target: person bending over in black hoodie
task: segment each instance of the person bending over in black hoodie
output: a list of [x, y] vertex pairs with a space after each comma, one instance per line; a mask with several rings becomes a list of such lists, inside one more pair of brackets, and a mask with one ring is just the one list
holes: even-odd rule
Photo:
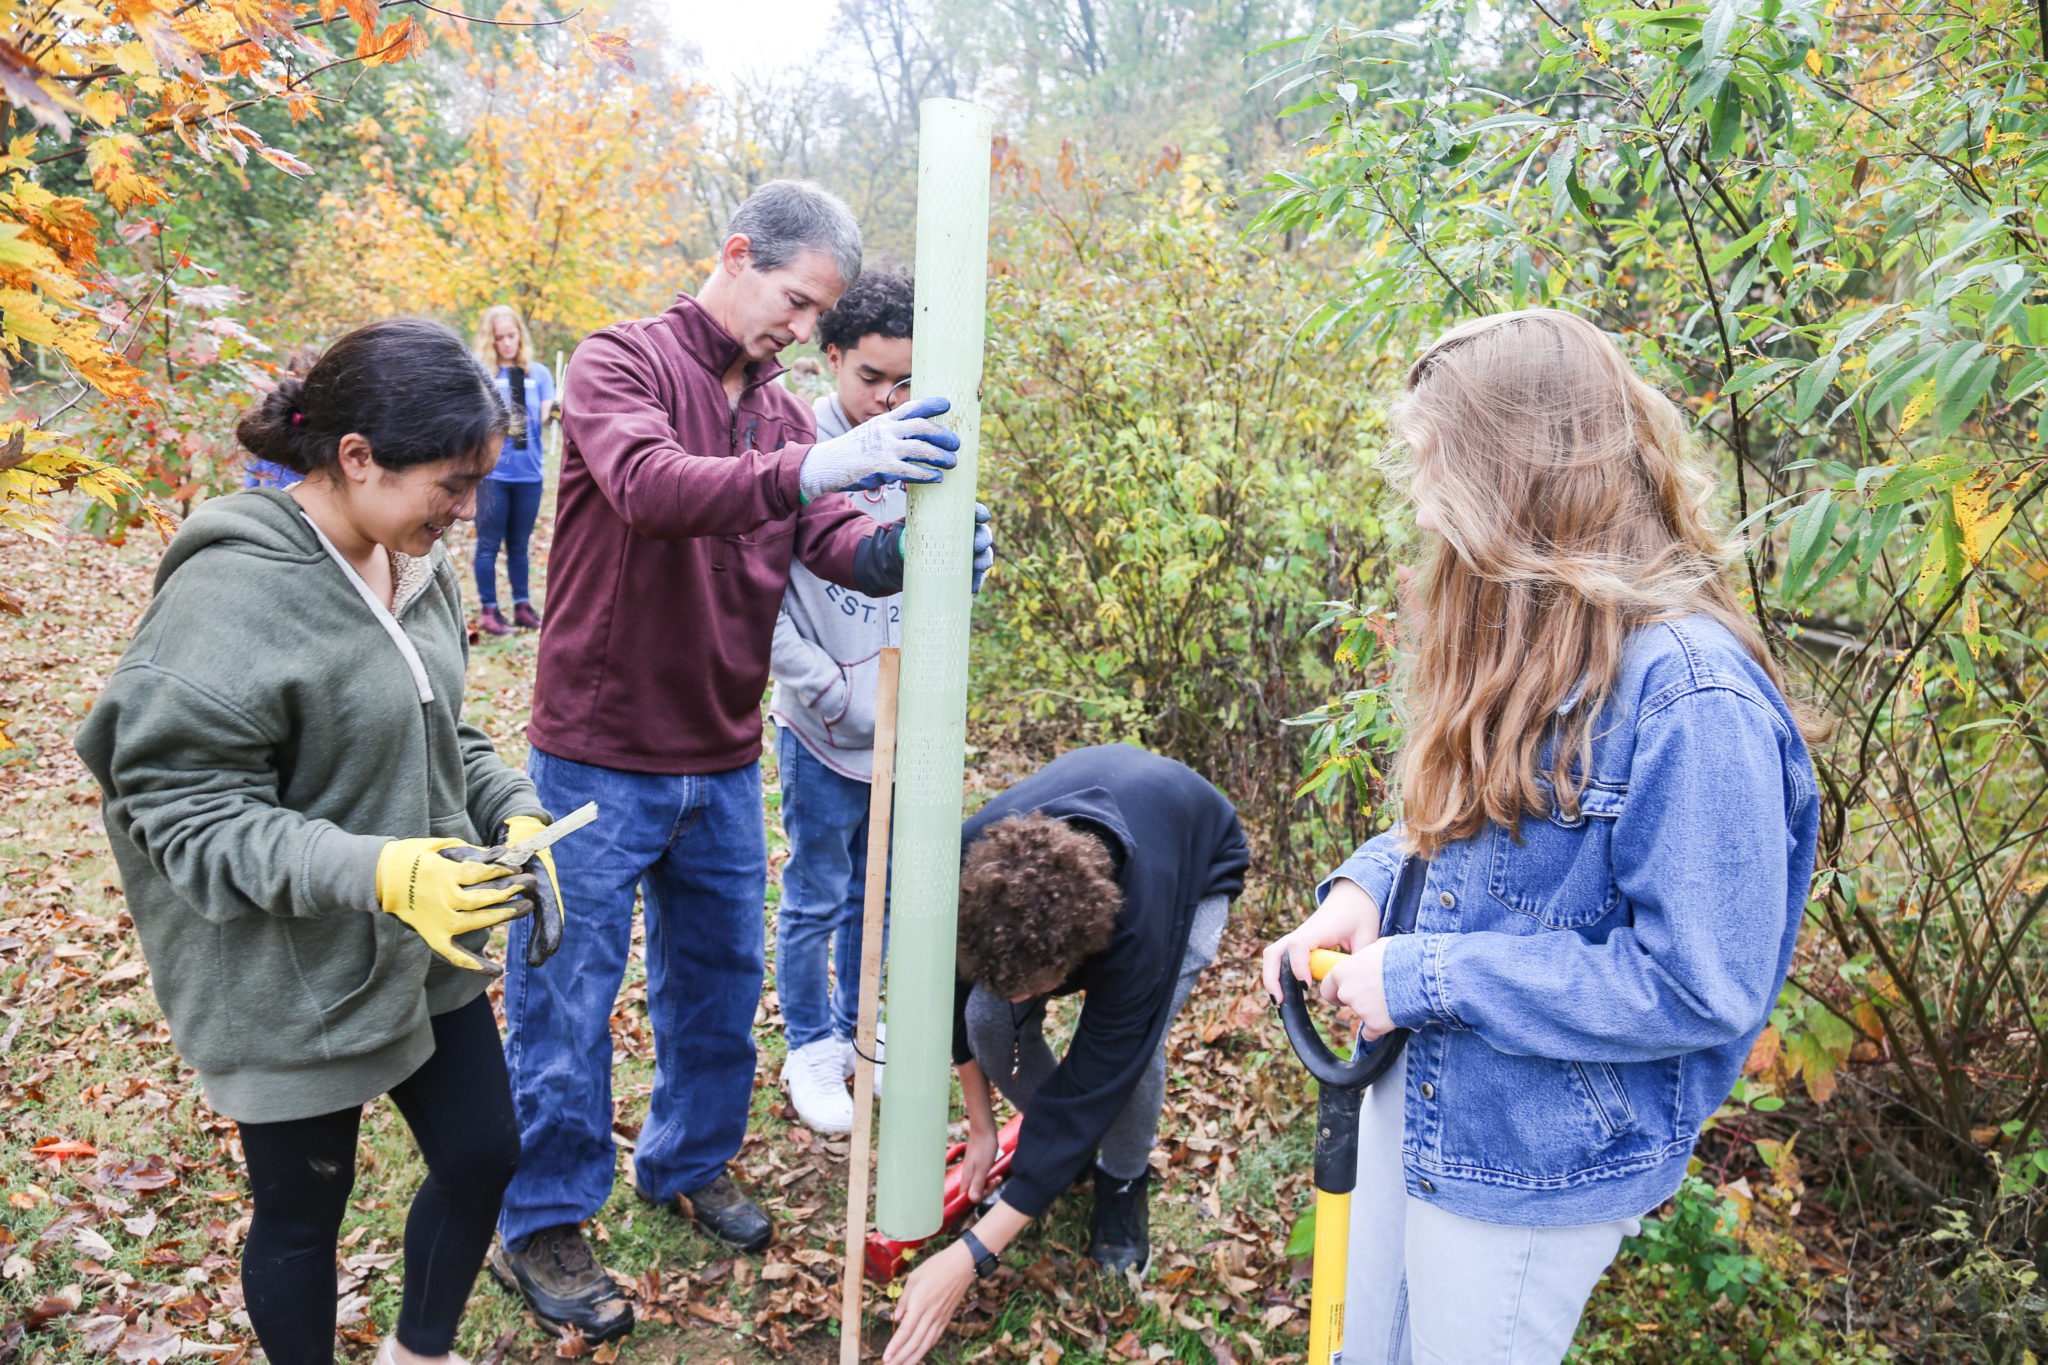
[[[989, 1272], [1006, 1246], [1083, 1172], [1092, 1168], [1095, 1201], [1089, 1254], [1103, 1267], [1117, 1273], [1149, 1263], [1147, 1204], [1150, 1156], [1164, 1099], [1169, 1026], [1218, 948], [1230, 903], [1242, 889], [1250, 857], [1235, 807], [1192, 769], [1132, 746], [1105, 745], [1069, 752], [985, 806], [964, 826], [953, 1050], [969, 1121], [965, 1172], [970, 1196], [982, 1197], [997, 1150], [990, 1083], [1025, 1115], [1016, 1152], [993, 1207], [960, 1239], [918, 1265], [906, 1282], [886, 1365], [910, 1365], [936, 1344], [973, 1279]], [[1050, 996], [1082, 994], [1081, 1016], [1065, 1055], [1055, 1060], [1042, 1029]]]

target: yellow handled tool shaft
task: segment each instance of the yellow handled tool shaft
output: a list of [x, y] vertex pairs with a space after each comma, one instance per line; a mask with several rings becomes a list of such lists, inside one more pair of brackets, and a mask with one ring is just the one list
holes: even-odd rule
[[[1318, 1188], [1315, 1203], [1315, 1230], [1311, 1292], [1311, 1317], [1307, 1365], [1337, 1365], [1343, 1345], [1351, 1197], [1348, 1175], [1340, 1192]], [[1348, 1167], [1353, 1155], [1348, 1144], [1356, 1142], [1357, 1095], [1334, 1093], [1326, 1087], [1319, 1103], [1318, 1171], [1339, 1161]], [[1319, 948], [1310, 954], [1310, 976], [1318, 983], [1349, 958], [1347, 954]], [[1325, 1145], [1340, 1149], [1328, 1152], [1320, 1150]]]
[[1318, 1191], [1315, 1202], [1316, 1224], [1313, 1256], [1311, 1320], [1307, 1365], [1336, 1365], [1342, 1352], [1350, 1218], [1351, 1194]]

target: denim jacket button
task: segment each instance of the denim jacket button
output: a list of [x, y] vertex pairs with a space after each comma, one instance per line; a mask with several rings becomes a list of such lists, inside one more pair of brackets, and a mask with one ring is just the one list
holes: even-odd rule
[[1432, 1083], [1426, 1081], [1421, 1083], [1419, 1089], [1422, 1098], [1426, 1100], [1433, 1099], [1435, 1091]]
[[1448, 891], [1440, 892], [1439, 899], [1440, 905], [1446, 908], [1453, 908], [1456, 904], [1456, 896]]
[[1418, 1183], [1422, 1192], [1426, 1193], [1430, 1193], [1434, 1192], [1434, 1186], [1432, 1182], [1426, 1178], [1421, 1178]]

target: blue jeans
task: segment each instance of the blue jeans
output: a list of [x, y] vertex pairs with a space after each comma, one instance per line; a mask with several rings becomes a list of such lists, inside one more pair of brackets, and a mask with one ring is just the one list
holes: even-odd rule
[[646, 1005], [655, 1045], [653, 1093], [634, 1159], [634, 1179], [645, 1193], [663, 1200], [698, 1189], [718, 1176], [744, 1139], [756, 1064], [751, 1028], [764, 977], [766, 856], [759, 765], [708, 775], [652, 775], [615, 770], [554, 757], [535, 748], [527, 766], [542, 805], [563, 814], [595, 799], [601, 820], [554, 846], [567, 923], [561, 950], [539, 969], [525, 966], [528, 921], [514, 922], [506, 951], [506, 1051], [521, 1139], [522, 1161], [506, 1194], [499, 1226], [506, 1245], [517, 1250], [540, 1229], [587, 1220], [606, 1204], [614, 1179], [611, 1019], [628, 959], [636, 888], [645, 893]]
[[[818, 760], [790, 730], [780, 728], [778, 744], [782, 819], [791, 849], [782, 874], [782, 893], [777, 915], [776, 982], [790, 1051], [830, 1037], [853, 1038], [857, 1026], [871, 785], [842, 775]], [[828, 965], [836, 974], [836, 985], [828, 985]]]
[[544, 487], [542, 482], [507, 482], [487, 477], [479, 483], [475, 525], [476, 531], [475, 570], [480, 608], [494, 609], [497, 605], [496, 567], [500, 546], [506, 549], [507, 571], [514, 603], [529, 603], [529, 544], [541, 504]]

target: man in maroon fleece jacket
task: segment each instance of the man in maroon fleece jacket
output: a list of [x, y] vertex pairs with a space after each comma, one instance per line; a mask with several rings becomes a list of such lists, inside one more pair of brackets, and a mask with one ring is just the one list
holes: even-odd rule
[[656, 1055], [652, 1097], [634, 1148], [633, 1183], [644, 1197], [686, 1209], [712, 1235], [749, 1250], [770, 1240], [769, 1219], [725, 1173], [744, 1136], [756, 1061], [750, 1029], [763, 984], [766, 853], [758, 762], [773, 629], [794, 558], [828, 580], [879, 597], [902, 585], [901, 524], [880, 528], [832, 490], [941, 478], [958, 440], [929, 420], [947, 404], [928, 399], [815, 445], [812, 410], [777, 383], [779, 350], [802, 341], [860, 271], [859, 229], [843, 203], [811, 184], [779, 181], [759, 188], [736, 213], [710, 280], [658, 317], [621, 323], [588, 336], [575, 350], [564, 381], [566, 440], [531, 723], [529, 772], [544, 806], [560, 813], [597, 800], [602, 822], [554, 851], [571, 924], [560, 953], [540, 970], [526, 966], [524, 938], [510, 945], [506, 982], [507, 1052], [521, 1134], [522, 1160], [504, 1202], [492, 1269], [544, 1319], [603, 1341], [630, 1329], [632, 1312], [592, 1254], [579, 1226], [607, 1203], [615, 1172], [611, 1020], [629, 951], [635, 890], [644, 892], [647, 1006]]

